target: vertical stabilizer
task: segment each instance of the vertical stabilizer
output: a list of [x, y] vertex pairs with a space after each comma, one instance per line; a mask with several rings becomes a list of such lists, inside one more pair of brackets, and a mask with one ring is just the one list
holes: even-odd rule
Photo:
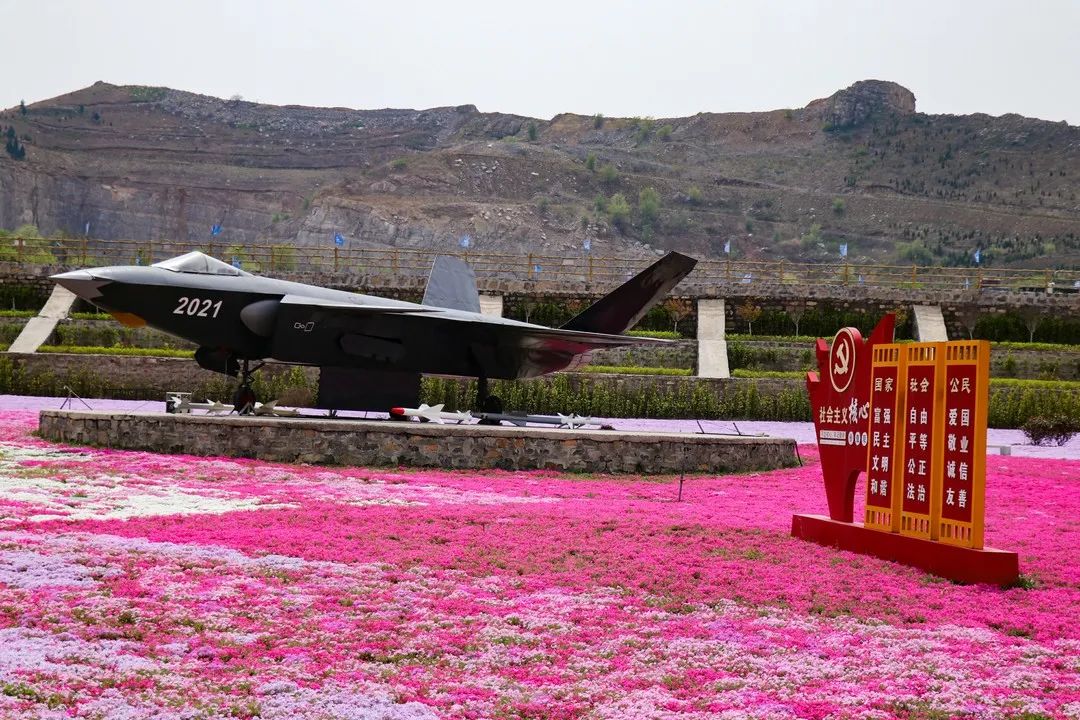
[[670, 252], [660, 260], [605, 296], [565, 324], [561, 329], [611, 334], [620, 334], [634, 326], [640, 319], [695, 267], [697, 260], [674, 252]]
[[460, 310], [477, 313], [481, 311], [475, 276], [471, 267], [463, 261], [452, 256], [440, 255], [434, 259], [422, 303], [428, 306]]

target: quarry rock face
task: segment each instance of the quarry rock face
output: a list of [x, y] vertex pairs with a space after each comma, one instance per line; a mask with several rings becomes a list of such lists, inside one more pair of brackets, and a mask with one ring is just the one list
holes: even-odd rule
[[[0, 111], [0, 132], [18, 138], [26, 156], [0, 153], [0, 229], [34, 225], [45, 235], [62, 234], [93, 246], [116, 240], [200, 246], [220, 254], [239, 246], [286, 244], [296, 248], [331, 248], [338, 233], [351, 249], [458, 251], [460, 236], [470, 235], [474, 252], [580, 258], [587, 239], [594, 257], [646, 258], [669, 248], [704, 259], [835, 262], [838, 243], [850, 243], [850, 263], [900, 261], [899, 244], [939, 264], [963, 263], [976, 247], [997, 248], [985, 258], [991, 263], [1043, 267], [1080, 265], [1080, 127], [1011, 115], [916, 115], [914, 94], [896, 83], [867, 79], [801, 108], [747, 113], [704, 111], [688, 117], [628, 118], [562, 113], [548, 120], [480, 110], [474, 106], [365, 110], [271, 105], [234, 98], [226, 100], [162, 87], [97, 84], [65, 95]], [[637, 207], [647, 191], [655, 192], [660, 208], [648, 219]]]
[[873, 116], [882, 112], [891, 112], [905, 115], [915, 113], [916, 99], [911, 91], [894, 82], [874, 80], [858, 81], [845, 89], [839, 91], [828, 98], [810, 103], [810, 108], [818, 107], [827, 126], [836, 129], [843, 129], [857, 127]]

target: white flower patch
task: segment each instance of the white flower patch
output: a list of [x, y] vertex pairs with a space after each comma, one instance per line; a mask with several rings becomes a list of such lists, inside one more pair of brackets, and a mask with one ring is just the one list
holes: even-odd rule
[[218, 514], [244, 510], [294, 508], [295, 504], [267, 502], [267, 498], [212, 488], [195, 490], [161, 486], [155, 481], [139, 477], [125, 477], [87, 473], [74, 480], [64, 477], [64, 468], [51, 473], [47, 465], [27, 465], [26, 462], [92, 460], [94, 456], [59, 451], [46, 448], [6, 445], [0, 445], [0, 497], [33, 506], [40, 510], [24, 519], [33, 522], [56, 520], [118, 519], [159, 515]]
[[130, 641], [120, 640], [83, 640], [69, 633], [59, 634], [23, 627], [0, 628], [0, 680], [14, 682], [27, 673], [39, 672], [67, 676], [86, 672], [87, 666], [115, 672], [152, 671], [161, 669], [158, 664], [134, 654], [139, 644]]
[[[153, 492], [136, 493], [125, 487], [117, 486], [86, 497], [75, 506], [29, 516], [27, 520], [33, 522], [52, 520], [125, 519], [136, 517], [164, 515], [219, 514], [245, 510], [294, 508], [298, 505], [286, 503], [265, 503], [263, 498], [246, 496], [216, 497], [167, 487]], [[215, 491], [212, 495], [221, 495]]]
[[397, 703], [384, 691], [371, 687], [342, 689], [330, 687], [314, 689], [300, 687], [287, 683], [270, 683], [260, 688], [260, 717], [264, 720], [298, 720], [330, 718], [341, 720], [436, 720], [439, 716], [433, 709], [419, 702]]
[[0, 549], [0, 586], [27, 589], [51, 586], [84, 587], [93, 586], [96, 580], [108, 575], [115, 574], [117, 570], [96, 568], [74, 561], [69, 557], [43, 554], [32, 550], [10, 550]]

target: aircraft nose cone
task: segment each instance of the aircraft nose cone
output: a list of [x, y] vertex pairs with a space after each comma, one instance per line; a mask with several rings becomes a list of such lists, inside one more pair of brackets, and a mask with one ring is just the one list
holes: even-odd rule
[[100, 288], [109, 282], [105, 280], [99, 280], [90, 272], [86, 270], [75, 270], [51, 276], [52, 280], [83, 299], [90, 300], [101, 295]]

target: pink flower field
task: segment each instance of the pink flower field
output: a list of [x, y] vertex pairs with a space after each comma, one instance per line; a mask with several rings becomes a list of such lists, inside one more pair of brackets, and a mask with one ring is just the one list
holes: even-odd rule
[[687, 478], [679, 503], [677, 477], [571, 477], [549, 472], [440, 472], [399, 469], [327, 468], [58, 446], [35, 439], [36, 412], [3, 410], [0, 414], [0, 717], [39, 718], [746, 718], [1080, 718], [1080, 461], [990, 456], [988, 462], [987, 544], [1019, 551], [1024, 580], [1019, 587], [960, 586], [896, 565], [790, 539], [791, 513], [826, 511], [815, 450], [803, 445], [804, 468], [746, 475]]

